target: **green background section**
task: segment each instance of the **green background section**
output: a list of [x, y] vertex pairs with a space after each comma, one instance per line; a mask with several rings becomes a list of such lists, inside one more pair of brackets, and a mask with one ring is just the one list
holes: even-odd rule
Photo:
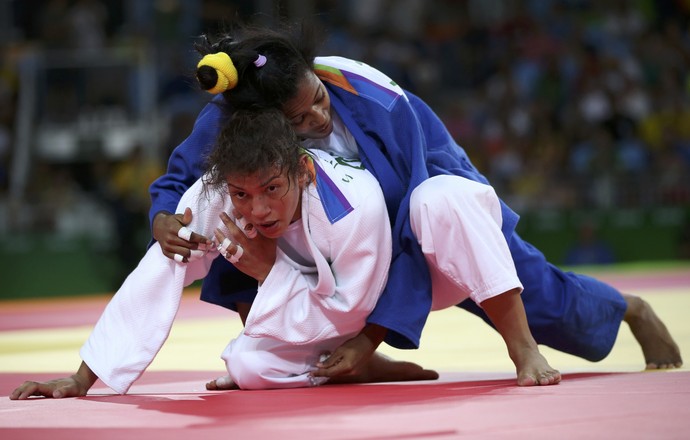
[[[126, 267], [116, 258], [112, 243], [94, 241], [87, 238], [62, 239], [49, 235], [20, 235], [3, 238], [0, 244], [0, 299], [42, 297], [115, 292], [133, 267]], [[690, 218], [690, 208], [659, 208], [646, 210], [637, 209], [608, 211], [542, 211], [522, 216], [518, 228], [521, 236], [544, 252], [548, 259], [561, 266], [566, 252], [577, 240], [579, 227], [584, 221], [597, 225], [599, 237], [607, 241], [613, 249], [618, 263], [635, 270], [641, 267], [669, 266], [679, 258], [680, 237]], [[145, 251], [146, 239], [142, 239], [142, 247], [131, 251], [141, 256]]]
[[101, 243], [85, 238], [59, 239], [49, 235], [16, 236], [10, 240], [4, 240], [0, 249], [0, 267], [2, 271], [0, 287], [0, 298], [24, 298], [103, 293], [114, 291], [118, 286], [124, 280], [118, 259], [105, 243]]
[[666, 208], [615, 210], [606, 211], [601, 210], [541, 211], [522, 216], [517, 230], [523, 238], [544, 252], [548, 259], [556, 264], [562, 264], [569, 248], [578, 242], [578, 232], [582, 223], [590, 223], [595, 225], [598, 237], [608, 243], [613, 250], [617, 262], [673, 260], [681, 258], [681, 245], [683, 230], [690, 226], [690, 207], [670, 207]]

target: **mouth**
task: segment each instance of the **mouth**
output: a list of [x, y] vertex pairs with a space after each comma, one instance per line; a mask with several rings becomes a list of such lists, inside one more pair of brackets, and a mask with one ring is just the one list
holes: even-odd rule
[[260, 224], [256, 225], [256, 227], [260, 229], [262, 231], [262, 235], [267, 235], [278, 227], [279, 223], [278, 221], [273, 221], [269, 222], [264, 222]]

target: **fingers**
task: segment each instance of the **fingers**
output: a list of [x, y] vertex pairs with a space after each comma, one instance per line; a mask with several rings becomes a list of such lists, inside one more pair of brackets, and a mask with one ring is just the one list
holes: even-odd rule
[[323, 377], [330, 378], [338, 376], [349, 375], [354, 373], [350, 368], [344, 367], [344, 364], [340, 363], [333, 365], [329, 366], [325, 366], [322, 368], [317, 368], [310, 374], [315, 377]]
[[191, 222], [193, 217], [191, 208], [186, 208], [183, 214], [168, 215], [159, 223], [163, 223], [163, 229], [166, 231], [163, 236], [159, 241], [164, 255], [169, 258], [173, 259], [179, 263], [186, 263], [203, 257], [213, 245], [212, 241], [206, 237], [193, 231], [188, 226]]
[[319, 360], [315, 366], [322, 368], [327, 368], [332, 366], [340, 362], [341, 358], [337, 354], [333, 355], [329, 352], [325, 352], [320, 355]]
[[224, 234], [220, 229], [216, 229], [214, 232], [215, 240], [216, 238], [217, 244], [218, 242], [221, 247], [224, 241], [227, 237]]
[[187, 225], [192, 222], [193, 216], [191, 208], [187, 207], [184, 212], [182, 216], [181, 221], [182, 225]]
[[32, 396], [36, 396], [53, 397], [54, 386], [52, 386], [46, 383], [42, 383], [31, 381], [27, 381], [19, 387], [12, 392], [9, 397], [12, 400], [25, 400]]
[[58, 387], [53, 391], [52, 396], [54, 398], [75, 397], [80, 395], [77, 389], [72, 385], [64, 385], [59, 387]]
[[230, 255], [237, 255], [236, 259], [240, 259], [244, 250], [243, 248], [246, 244], [246, 236], [231, 217], [225, 213], [221, 213], [220, 218], [227, 230], [227, 234], [223, 231], [219, 229], [215, 230], [214, 234], [216, 241], [219, 245], [218, 249], [226, 258], [230, 258]]
[[[237, 210], [233, 210], [234, 219], [225, 213], [221, 213], [220, 217], [234, 241], [244, 244], [240, 239], [242, 237], [246, 237], [252, 239], [256, 237], [258, 233], [254, 225], [248, 222]], [[243, 235], [237, 235], [242, 231]]]
[[182, 226], [177, 232], [177, 236], [181, 239], [186, 241], [190, 241], [191, 239], [192, 233], [191, 229], [187, 228], [186, 226]]
[[[208, 238], [202, 235], [192, 231], [191, 229], [186, 226], [181, 226], [176, 232], [177, 237], [183, 241], [183, 242], [187, 242], [192, 244], [196, 244], [197, 246], [204, 245], [210, 246], [211, 242]], [[196, 247], [192, 247], [192, 249], [196, 249]]]
[[[231, 236], [231, 237], [235, 239], [234, 241], [239, 241], [240, 233], [241, 235], [241, 230], [235, 222], [228, 214], [224, 212], [220, 214], [220, 218], [223, 223], [227, 229]], [[240, 236], [244, 237], [244, 233]]]
[[[193, 231], [184, 224], [184, 215], [182, 219], [183, 226], [177, 230], [177, 234], [178, 238], [190, 243], [197, 244], [197, 248], [203, 245], [210, 246], [212, 245], [211, 240], [204, 236], [200, 234]], [[189, 208], [186, 209], [189, 210]]]
[[235, 248], [236, 246], [235, 252], [231, 254], [228, 258], [228, 259], [232, 264], [236, 264], [241, 258], [244, 253], [244, 251], [243, 247], [238, 244], [235, 244]]
[[[187, 262], [194, 256], [194, 252], [199, 252], [194, 249], [190, 249], [188, 254], [186, 255], [182, 253], [175, 253], [173, 257], [176, 262], [180, 263]], [[191, 230], [185, 226], [182, 226], [177, 232], [177, 236], [181, 239], [187, 242], [191, 240], [193, 234]]]
[[185, 236], [185, 230], [183, 229], [181, 234], [179, 231], [183, 226], [184, 215], [178, 214], [173, 215], [159, 215], [154, 226], [154, 236], [160, 244], [163, 254], [169, 258], [174, 259], [176, 254], [181, 256], [182, 260], [187, 257], [190, 249], [196, 249], [197, 245], [181, 238], [179, 235]]
[[336, 376], [353, 374], [354, 372], [351, 364], [347, 362], [344, 362], [345, 358], [344, 356], [340, 355], [337, 352], [326, 358], [322, 355], [322, 360], [316, 364], [316, 369], [310, 374], [315, 377], [334, 377]]
[[245, 218], [241, 217], [236, 218], [235, 222], [239, 228], [239, 229], [243, 231], [245, 235], [249, 238], [255, 238], [257, 234], [257, 230], [254, 228], [253, 224], [249, 223]]
[[234, 242], [225, 236], [220, 229], [216, 229], [215, 233], [216, 239], [221, 243], [218, 247], [219, 253], [231, 263], [234, 264], [238, 263], [242, 257], [244, 253], [244, 248], [239, 244]]

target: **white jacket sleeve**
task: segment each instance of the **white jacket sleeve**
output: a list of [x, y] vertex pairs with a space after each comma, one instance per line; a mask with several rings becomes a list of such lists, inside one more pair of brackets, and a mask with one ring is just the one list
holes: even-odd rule
[[[211, 251], [201, 258], [189, 263], [178, 263], [164, 256], [159, 244], [155, 243], [147, 252], [139, 264], [127, 278], [109, 303], [80, 351], [83, 360], [105, 384], [118, 393], [125, 394], [153, 360], [168, 336], [180, 303], [183, 288], [206, 275], [214, 258], [218, 255], [217, 251]], [[193, 209], [193, 221], [188, 227], [207, 236], [218, 225], [220, 211], [229, 210], [229, 198], [213, 192], [204, 194], [200, 180], [185, 193], [179, 204], [178, 213], [188, 207]]]

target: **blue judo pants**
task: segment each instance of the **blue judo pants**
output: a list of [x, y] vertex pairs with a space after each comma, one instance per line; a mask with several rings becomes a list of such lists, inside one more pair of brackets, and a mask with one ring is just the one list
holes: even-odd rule
[[[620, 292], [608, 285], [589, 276], [563, 271], [548, 262], [540, 251], [514, 233], [509, 244], [518, 275], [524, 287], [522, 297], [530, 329], [537, 343], [545, 345], [557, 350], [592, 361], [600, 361], [608, 355], [615, 342], [627, 305]], [[465, 300], [457, 306], [478, 316], [491, 325], [491, 322], [483, 311], [472, 300]]]
[[[615, 342], [627, 305], [620, 292], [605, 283], [588, 276], [563, 271], [548, 262], [540, 251], [522, 239], [517, 233], [513, 233], [509, 245], [518, 275], [524, 287], [522, 297], [530, 329], [537, 343], [545, 345], [557, 350], [592, 361], [599, 361], [608, 355]], [[234, 310], [237, 302], [251, 303], [256, 293], [256, 281], [240, 272], [222, 258], [217, 258], [204, 282], [201, 299]], [[493, 326], [483, 310], [468, 298], [457, 306], [478, 316]]]

